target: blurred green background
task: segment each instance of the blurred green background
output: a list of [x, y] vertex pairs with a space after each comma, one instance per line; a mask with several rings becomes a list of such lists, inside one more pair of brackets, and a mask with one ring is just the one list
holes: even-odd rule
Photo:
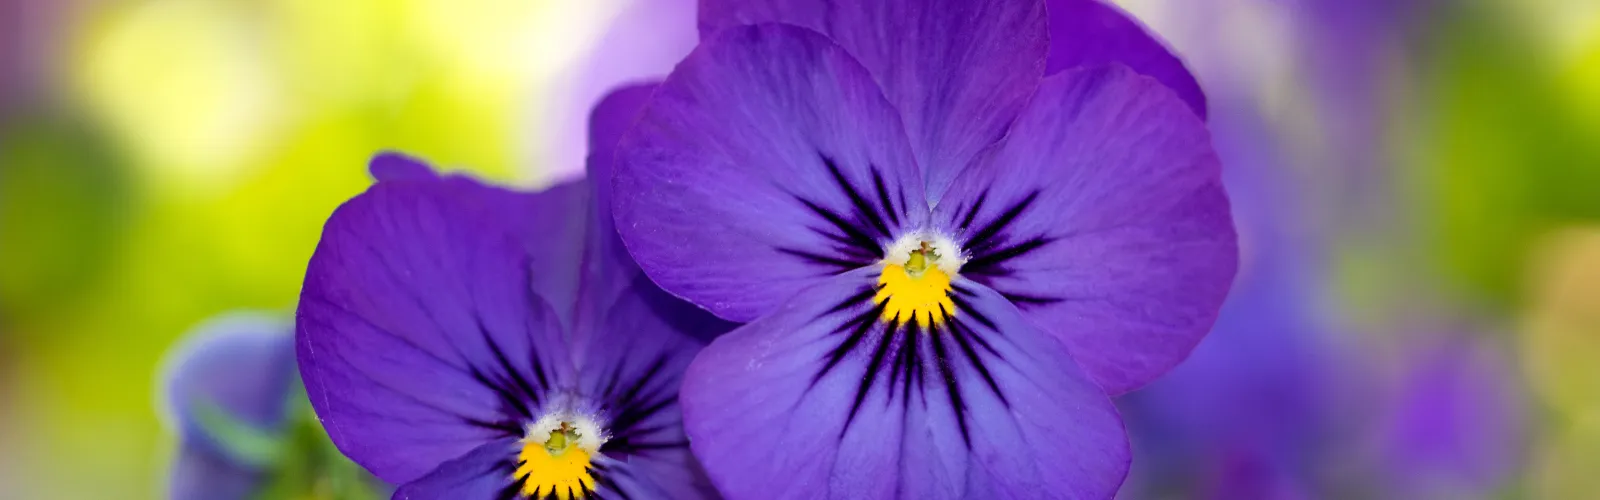
[[[584, 125], [570, 109], [598, 96], [592, 66], [625, 62], [593, 51], [615, 20], [646, 0], [0, 0], [0, 421], [0, 498], [153, 498], [162, 496], [176, 437], [158, 415], [157, 369], [172, 344], [205, 319], [242, 308], [289, 314], [322, 222], [337, 204], [367, 187], [365, 160], [378, 149], [398, 149], [496, 180], [532, 188], [580, 174], [581, 147], [570, 144]], [[1295, 265], [1317, 278], [1303, 284], [1318, 322], [1350, 356], [1345, 376], [1373, 393], [1404, 389], [1402, 373], [1417, 363], [1408, 350], [1444, 330], [1469, 340], [1509, 367], [1502, 378], [1517, 396], [1494, 403], [1519, 416], [1502, 474], [1453, 498], [1600, 498], [1600, 319], [1600, 4], [1591, 0], [1361, 0], [1126, 0], [1119, 3], [1162, 35], [1190, 62], [1212, 97], [1214, 127], [1242, 114], [1261, 123], [1244, 147], [1274, 150], [1272, 200], [1294, 215], [1284, 229], [1303, 251]], [[1323, 458], [1312, 498], [1342, 496], [1345, 463]], [[1317, 394], [1338, 407], [1346, 394]]]

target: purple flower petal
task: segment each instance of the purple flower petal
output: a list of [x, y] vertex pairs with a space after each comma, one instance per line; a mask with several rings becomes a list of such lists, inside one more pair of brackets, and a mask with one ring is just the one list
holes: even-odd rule
[[391, 151], [385, 151], [377, 154], [369, 162], [369, 174], [378, 181], [419, 181], [434, 180], [439, 178], [438, 174], [422, 160], [399, 152]]
[[1446, 338], [1411, 356], [1408, 370], [1400, 381], [1399, 391], [1386, 420], [1383, 470], [1394, 494], [1408, 498], [1460, 498], [1474, 492], [1495, 491], [1520, 466], [1523, 453], [1522, 418], [1518, 409], [1526, 407], [1510, 369], [1495, 342], [1463, 336]]
[[685, 368], [709, 338], [730, 330], [732, 325], [661, 290], [643, 276], [635, 274], [636, 281], [590, 321], [581, 321], [573, 339], [579, 376], [578, 391], [600, 402], [611, 437], [599, 450], [610, 458], [625, 461], [677, 498], [700, 498], [710, 496], [713, 491], [690, 454], [678, 403], [678, 392]]
[[232, 313], [208, 321], [195, 328], [173, 352], [164, 369], [163, 382], [167, 414], [172, 416], [181, 440], [185, 443], [221, 455], [226, 452], [200, 426], [198, 414], [203, 405], [211, 405], [229, 418], [264, 431], [279, 429], [287, 413], [286, 405], [295, 374], [292, 326], [287, 321], [265, 313]]
[[[1002, 137], [1042, 76], [1048, 45], [1045, 6], [1043, 0], [895, 0], [863, 1], [815, 0], [702, 0], [699, 17], [703, 36], [734, 25], [779, 22], [806, 27], [828, 35], [864, 66], [903, 117], [906, 130], [926, 177], [926, 191], [930, 200], [937, 200], [958, 172], [985, 147]], [[836, 108], [833, 113], [849, 113], [853, 108]]]
[[570, 357], [556, 316], [532, 290], [529, 260], [523, 249], [502, 227], [461, 201], [446, 183], [382, 182], [342, 205], [330, 218], [308, 268], [298, 313], [297, 353], [310, 399], [332, 440], [348, 456], [391, 484], [408, 482], [435, 468], [443, 457], [454, 457], [500, 437], [523, 434], [522, 423], [537, 414], [548, 390], [571, 378]]
[[530, 267], [541, 270], [530, 277], [534, 291], [556, 309], [564, 324], [570, 324], [580, 285], [580, 267], [575, 266], [583, 252], [592, 195], [589, 182], [577, 181], [556, 185], [536, 193], [519, 192], [489, 185], [464, 174], [437, 175], [423, 160], [393, 152], [376, 154], [368, 168], [380, 183], [415, 183], [432, 184], [441, 195], [447, 194], [458, 204], [471, 211], [487, 225], [499, 225], [501, 230], [512, 233], [522, 244], [530, 260]]
[[589, 220], [581, 270], [581, 302], [578, 315], [601, 315], [640, 275], [641, 271], [623, 245], [617, 233], [611, 209], [611, 183], [614, 152], [621, 136], [633, 126], [654, 93], [657, 84], [645, 84], [621, 88], [606, 96], [595, 108], [590, 118], [590, 155], [588, 159], [588, 185], [592, 186], [594, 202], [580, 209], [586, 212]]
[[958, 310], [934, 328], [889, 326], [871, 301], [878, 270], [862, 269], [841, 275], [802, 292], [778, 310], [714, 341], [690, 366], [681, 395], [690, 443], [723, 493], [734, 500], [768, 498], [1110, 498], [1129, 467], [1127, 441], [1115, 409], [1097, 385], [1080, 373], [1062, 342], [1032, 326], [999, 294], [971, 281], [957, 281], [952, 299]]
[[264, 472], [252, 469], [220, 455], [211, 449], [185, 444], [179, 448], [176, 460], [172, 466], [167, 498], [174, 500], [202, 500], [251, 498], [267, 478]]
[[394, 499], [416, 500], [437, 499], [488, 499], [511, 498], [520, 491], [521, 485], [511, 480], [516, 469], [516, 456], [522, 445], [514, 438], [507, 437], [482, 444], [457, 458], [445, 462], [427, 474], [398, 488], [393, 496]]
[[917, 183], [900, 182], [918, 175], [898, 117], [863, 68], [839, 47], [809, 29], [774, 24], [727, 29], [703, 44], [666, 80], [617, 151], [614, 209], [619, 232], [642, 268], [662, 287], [731, 320], [749, 320], [773, 308], [800, 288], [844, 270], [865, 266], [881, 258], [888, 237], [901, 227], [917, 227], [927, 216]]
[[1112, 395], [1134, 389], [1161, 375], [1181, 361], [1212, 326], [1235, 273], [1238, 252], [1228, 204], [1219, 179], [1219, 165], [1204, 124], [1167, 88], [1122, 66], [1077, 69], [1047, 78], [1005, 141], [962, 176], [935, 210], [934, 219], [952, 230], [969, 256], [960, 274], [1000, 291], [1035, 322], [1065, 340], [1084, 369]]
[[1207, 116], [1206, 98], [1199, 84], [1176, 55], [1137, 21], [1117, 7], [1101, 0], [1049, 0], [1048, 5], [1051, 44], [1045, 74], [1050, 75], [1079, 67], [1121, 63], [1139, 73], [1156, 79], [1176, 93], [1203, 119]]

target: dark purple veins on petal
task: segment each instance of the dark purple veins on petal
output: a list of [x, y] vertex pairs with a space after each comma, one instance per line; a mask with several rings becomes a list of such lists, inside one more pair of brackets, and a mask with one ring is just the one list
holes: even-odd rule
[[1062, 298], [1009, 292], [1003, 284], [994, 279], [1011, 276], [1014, 270], [1005, 265], [1010, 261], [1029, 254], [1059, 240], [1059, 237], [1039, 233], [1025, 236], [1008, 230], [1010, 225], [1033, 206], [1039, 195], [1039, 191], [1035, 190], [987, 220], [979, 220], [988, 196], [988, 191], [981, 193], [971, 207], [955, 211], [963, 217], [956, 228], [964, 240], [962, 246], [969, 254], [969, 258], [962, 267], [961, 273], [980, 283], [995, 289], [1003, 296], [1021, 308], [1060, 302]]
[[471, 366], [470, 374], [479, 383], [493, 390], [501, 400], [501, 412], [511, 420], [494, 427], [520, 435], [521, 428], [516, 421], [531, 421], [537, 418], [533, 411], [542, 401], [541, 395], [549, 391], [549, 382], [542, 362], [536, 354], [531, 351], [522, 355], [531, 362], [535, 378], [531, 380], [512, 365], [510, 359], [505, 351], [483, 325], [481, 317], [474, 317], [480, 336], [495, 358], [495, 372], [487, 373], [478, 366]]
[[[779, 251], [827, 268], [831, 275], [869, 265], [885, 256], [885, 242], [893, 238], [907, 208], [904, 192], [895, 185], [895, 196], [891, 197], [891, 186], [876, 166], [869, 168], [872, 176], [871, 186], [862, 187], [852, 182], [832, 157], [819, 153], [819, 157], [839, 192], [849, 203], [849, 208], [842, 210], [831, 209], [820, 202], [794, 194], [796, 200], [827, 224], [823, 227], [809, 227], [810, 230], [823, 236], [833, 243], [828, 252], [824, 253], [792, 248], [778, 248]], [[899, 206], [894, 201], [895, 197], [899, 199]]]
[[841, 437], [846, 431], [875, 388], [883, 388], [886, 405], [900, 404], [903, 412], [915, 401], [927, 405], [926, 392], [933, 383], [933, 390], [944, 390], [966, 445], [971, 446], [966, 402], [969, 395], [959, 382], [958, 370], [974, 370], [985, 382], [984, 387], [1009, 408], [1009, 402], [985, 363], [1007, 362], [984, 337], [991, 335], [1001, 335], [996, 324], [960, 296], [973, 296], [973, 291], [953, 285], [956, 293], [950, 297], [958, 310], [942, 312], [945, 321], [931, 326], [918, 322], [881, 321], [888, 300], [873, 302], [880, 285], [873, 285], [847, 297], [824, 313], [818, 321], [837, 320], [831, 336], [842, 337], [837, 345], [825, 354], [821, 368], [812, 377], [813, 386], [849, 356], [867, 357], [866, 369], [856, 389]]
[[633, 374], [624, 374], [625, 359], [621, 357], [610, 371], [602, 398], [606, 407], [614, 409], [609, 426], [612, 437], [601, 446], [602, 453], [631, 455], [652, 450], [687, 447], [687, 443], [680, 438], [663, 439], [660, 435], [682, 424], [677, 420], [657, 422], [652, 421], [678, 405], [677, 391], [680, 375], [667, 369], [670, 359], [666, 354], [659, 354], [646, 367]]

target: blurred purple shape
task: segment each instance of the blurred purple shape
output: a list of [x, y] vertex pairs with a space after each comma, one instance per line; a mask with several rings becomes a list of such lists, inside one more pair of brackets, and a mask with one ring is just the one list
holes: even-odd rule
[[549, 134], [551, 152], [546, 157], [550, 162], [540, 167], [559, 180], [579, 175], [584, 171], [585, 161], [592, 154], [586, 122], [592, 110], [613, 90], [628, 85], [660, 80], [699, 43], [695, 0], [629, 0], [593, 49], [584, 58], [588, 63], [577, 69], [575, 78], [556, 90], [553, 111], [539, 110]]
[[164, 414], [176, 428], [180, 441], [178, 455], [173, 466], [169, 494], [174, 499], [244, 498], [262, 484], [266, 474], [259, 468], [234, 455], [202, 427], [200, 414], [208, 404], [233, 421], [267, 432], [276, 432], [282, 427], [289, 410], [287, 405], [295, 376], [292, 325], [278, 316], [265, 313], [234, 312], [209, 320], [188, 333], [166, 360], [161, 380]]
[[1391, 493], [1397, 498], [1446, 499], [1488, 497], [1516, 471], [1523, 457], [1523, 416], [1520, 411], [1525, 403], [1512, 372], [1502, 354], [1503, 349], [1489, 339], [1456, 336], [1437, 339], [1407, 358], [1383, 433], [1382, 470]]

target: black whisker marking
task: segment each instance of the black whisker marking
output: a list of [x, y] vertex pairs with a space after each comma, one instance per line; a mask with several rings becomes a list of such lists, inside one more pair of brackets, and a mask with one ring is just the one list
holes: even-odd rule
[[961, 351], [972, 367], [976, 369], [994, 394], [998, 397], [1005, 406], [1009, 408], [1009, 402], [988, 369], [980, 358], [978, 354], [969, 341], [970, 328], [956, 318], [951, 318], [949, 323], [952, 335]]
[[968, 210], [958, 226], [959, 230], [964, 232], [969, 228], [985, 202], [988, 194], [988, 190], [984, 190], [973, 204]]
[[857, 389], [845, 426], [841, 430], [841, 437], [847, 432], [867, 395], [870, 391], [882, 367], [885, 356], [897, 330], [901, 327], [896, 321], [890, 321], [885, 329], [868, 365], [863, 378]]
[[[520, 397], [510, 397], [521, 415], [528, 418], [532, 418], [531, 410], [528, 403], [538, 404], [541, 400], [539, 392], [534, 390], [531, 384], [517, 368], [512, 365], [509, 359], [499, 345], [489, 333], [480, 315], [474, 310], [473, 315], [476, 327], [479, 331], [481, 337], [492, 353], [504, 377], [509, 379], [514, 387], [521, 391]], [[495, 391], [501, 394], [503, 398], [507, 398], [510, 390], [496, 386]]]
[[999, 328], [990, 319], [978, 311], [966, 300], [958, 296], [950, 296], [951, 301], [957, 308], [961, 312], [971, 317], [990, 330], [996, 330]]
[[969, 259], [963, 266], [963, 272], [970, 274], [981, 274], [989, 275], [1002, 273], [1004, 271], [997, 268], [1009, 260], [1020, 257], [1040, 248], [1054, 241], [1054, 239], [1041, 236], [1032, 238], [1020, 243], [1003, 248], [986, 252]]
[[864, 287], [861, 291], [854, 295], [848, 297], [826, 312], [825, 314], [832, 314], [840, 312], [853, 306], [859, 305], [867, 301], [877, 293], [877, 287]]
[[1061, 302], [1065, 299], [1060, 298], [1005, 292], [1000, 292], [1003, 297], [1020, 307], [1034, 306], [1039, 305], [1047, 305]]
[[936, 333], [930, 339], [933, 348], [935, 359], [935, 366], [938, 370], [940, 379], [944, 384], [951, 408], [957, 421], [965, 445], [970, 449], [971, 445], [969, 428], [965, 417], [966, 407], [959, 381], [955, 376], [954, 367], [944, 344], [943, 335]]
[[879, 257], [883, 257], [883, 249], [880, 243], [854, 224], [847, 221], [832, 211], [822, 207], [811, 201], [804, 198], [797, 197], [797, 199], [815, 214], [832, 224], [850, 240], [852, 245]]
[[891, 235], [882, 215], [878, 213], [878, 208], [871, 205], [855, 188], [844, 175], [832, 158], [822, 154], [822, 159], [837, 185], [850, 201], [856, 211], [870, 223], [872, 228], [876, 229], [880, 237], [887, 237]]
[[775, 249], [779, 252], [795, 256], [812, 263], [836, 267], [839, 268], [838, 273], [865, 266], [868, 263], [862, 262], [858, 262], [840, 258], [827, 256], [796, 249], [779, 247]]
[[1034, 191], [1013, 205], [996, 218], [990, 221], [981, 229], [967, 239], [965, 248], [972, 252], [981, 254], [995, 243], [994, 238], [999, 235], [1002, 230], [1010, 224], [1037, 199], [1039, 192]]
[[[884, 181], [880, 171], [874, 166], [872, 169], [873, 180], [876, 192], [881, 206], [889, 218], [890, 222], [896, 226], [900, 224], [898, 212], [895, 206], [891, 201]], [[902, 202], [902, 209], [907, 209]]]
[[812, 379], [811, 385], [815, 385], [818, 381], [842, 361], [844, 357], [856, 348], [876, 324], [876, 319], [882, 315], [886, 302], [880, 302], [872, 308], [858, 316], [851, 322], [841, 325], [840, 329], [847, 328], [850, 323], [856, 323], [857, 325], [847, 338], [827, 354], [827, 361], [823, 367]]

